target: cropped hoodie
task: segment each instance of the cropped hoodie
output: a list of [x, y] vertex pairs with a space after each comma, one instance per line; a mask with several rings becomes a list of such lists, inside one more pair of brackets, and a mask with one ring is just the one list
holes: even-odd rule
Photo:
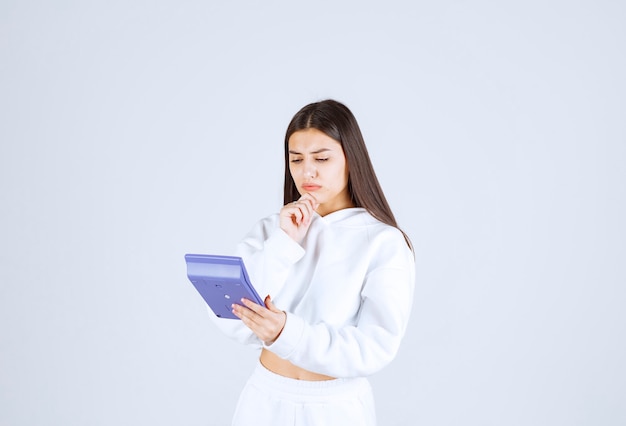
[[260, 341], [240, 320], [222, 319], [210, 314], [222, 331], [239, 342], [265, 348], [296, 365], [307, 370], [334, 377], [361, 377], [371, 375], [385, 366], [395, 357], [406, 329], [412, 305], [415, 279], [415, 264], [413, 254], [399, 230], [375, 219], [364, 208], [347, 208], [322, 217], [314, 213], [310, 227], [301, 245], [294, 241], [279, 226], [279, 215], [275, 214], [259, 221], [237, 247], [237, 254], [243, 258], [251, 281], [262, 299], [269, 294], [275, 305], [287, 313], [285, 326], [278, 338], [268, 345]]

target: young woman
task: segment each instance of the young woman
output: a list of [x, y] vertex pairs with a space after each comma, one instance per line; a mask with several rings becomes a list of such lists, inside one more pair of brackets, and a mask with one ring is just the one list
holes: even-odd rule
[[285, 161], [284, 204], [279, 213], [261, 220], [238, 246], [238, 254], [243, 258], [254, 286], [265, 299], [265, 307], [246, 300], [233, 305], [233, 311], [242, 321], [215, 320], [225, 332], [243, 343], [261, 347], [260, 362], [242, 392], [233, 420], [233, 425], [251, 426], [312, 425], [376, 425], [376, 418], [372, 393], [367, 377], [384, 367], [395, 357], [408, 322], [412, 304], [414, 283], [414, 259], [409, 239], [398, 227], [376, 177], [356, 119], [347, 107], [333, 99], [306, 105], [292, 119], [285, 135]]

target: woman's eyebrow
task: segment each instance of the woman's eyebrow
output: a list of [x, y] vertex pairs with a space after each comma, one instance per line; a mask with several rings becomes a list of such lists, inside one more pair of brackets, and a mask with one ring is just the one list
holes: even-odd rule
[[[321, 148], [321, 149], [309, 152], [311, 153], [309, 154], [318, 154], [323, 152], [332, 151], [331, 149], [327, 148]], [[298, 155], [302, 155], [301, 153], [293, 150], [288, 150], [289, 154]]]

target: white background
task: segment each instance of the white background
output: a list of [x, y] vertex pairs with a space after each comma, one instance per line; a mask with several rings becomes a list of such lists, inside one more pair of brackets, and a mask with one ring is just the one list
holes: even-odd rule
[[626, 5], [619, 1], [476, 1], [360, 2], [74, 1], [0, 1], [0, 425], [228, 425], [239, 392], [255, 364], [256, 352], [231, 341], [212, 326], [202, 301], [185, 277], [185, 252], [229, 253], [257, 219], [279, 210], [282, 200], [282, 140], [289, 119], [304, 104], [329, 97], [345, 102], [359, 119], [376, 171], [401, 226], [413, 238], [417, 260], [417, 290], [410, 328], [396, 361], [372, 378], [381, 425], [626, 425], [626, 241]]

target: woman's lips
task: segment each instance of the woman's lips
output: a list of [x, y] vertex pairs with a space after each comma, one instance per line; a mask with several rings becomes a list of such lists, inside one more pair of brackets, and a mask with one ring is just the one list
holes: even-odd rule
[[308, 192], [315, 191], [321, 188], [321, 186], [320, 185], [310, 184], [303, 184], [302, 187], [304, 190]]

